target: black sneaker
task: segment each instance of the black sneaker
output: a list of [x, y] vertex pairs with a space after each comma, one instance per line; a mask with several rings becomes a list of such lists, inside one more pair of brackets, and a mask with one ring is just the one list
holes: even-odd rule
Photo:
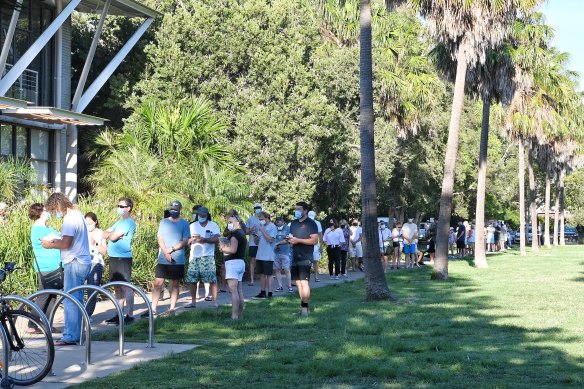
[[259, 295], [254, 296], [254, 299], [265, 299], [268, 297], [265, 294], [261, 293], [257, 294]]
[[134, 317], [127, 315], [124, 318], [124, 324], [129, 324], [133, 323], [135, 319], [134, 318]]
[[109, 324], [115, 324], [115, 325], [119, 324], [119, 319], [117, 315], [113, 317], [104, 321], [106, 322], [104, 323]]

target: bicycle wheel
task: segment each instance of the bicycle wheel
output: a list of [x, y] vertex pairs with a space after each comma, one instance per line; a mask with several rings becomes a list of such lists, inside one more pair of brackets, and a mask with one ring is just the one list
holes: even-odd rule
[[[34, 384], [43, 379], [50, 372], [54, 358], [54, 346], [51, 334], [35, 315], [25, 311], [19, 310], [7, 310], [1, 319], [1, 324], [6, 332], [9, 342], [9, 357], [8, 376], [13, 380], [15, 385], [25, 386]], [[37, 329], [35, 333], [29, 330], [29, 322]]]

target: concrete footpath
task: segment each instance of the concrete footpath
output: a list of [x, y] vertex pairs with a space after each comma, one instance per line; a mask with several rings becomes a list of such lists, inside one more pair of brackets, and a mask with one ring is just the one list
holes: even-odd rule
[[[87, 367], [84, 362], [85, 354], [85, 346], [56, 346], [53, 374], [48, 376], [42, 381], [30, 388], [62, 388], [73, 384], [77, 384], [125, 370], [142, 363], [199, 347], [195, 345], [155, 343], [155, 348], [148, 348], [146, 343], [125, 343], [125, 356], [118, 356], [118, 342], [111, 342], [91, 341], [91, 364]], [[106, 324], [105, 320], [114, 316], [115, 311], [112, 303], [106, 299], [97, 303], [95, 312], [92, 318], [92, 333], [118, 328], [116, 326]], [[333, 284], [338, 284], [362, 278], [365, 274], [358, 270], [354, 272], [348, 270], [347, 277], [340, 276], [338, 280], [324, 274], [319, 275], [320, 282], [314, 282], [314, 275], [311, 280], [311, 289]], [[181, 290], [177, 306], [176, 314], [191, 310], [184, 307], [192, 303], [191, 297], [188, 290]], [[250, 286], [247, 279], [243, 288], [246, 302], [259, 293], [259, 280], [255, 280], [255, 286]], [[200, 286], [200, 298], [196, 302], [196, 309], [213, 309], [214, 303], [206, 300], [203, 285]], [[135, 320], [147, 320], [140, 317], [141, 313], [146, 312], [146, 305], [139, 295], [135, 295]], [[169, 309], [169, 292], [165, 289], [163, 299], [159, 304], [158, 313], [162, 315]], [[228, 292], [218, 293], [217, 305], [230, 305], [230, 296]], [[274, 292], [274, 297], [289, 295], [285, 277], [282, 277], [284, 292]], [[58, 312], [54, 324], [58, 329], [62, 329], [62, 312]], [[273, 278], [273, 290], [277, 288], [277, 282]], [[55, 341], [60, 338], [59, 334], [54, 334]], [[297, 296], [297, 290], [293, 287], [293, 294]], [[151, 299], [151, 292], [147, 295]]]

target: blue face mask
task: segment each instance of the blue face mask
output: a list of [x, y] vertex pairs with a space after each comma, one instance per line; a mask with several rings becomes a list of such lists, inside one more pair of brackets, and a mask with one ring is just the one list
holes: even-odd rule
[[169, 214], [171, 218], [178, 218], [180, 214], [180, 211], [172, 210], [168, 212], [170, 213]]
[[199, 216], [198, 219], [199, 222], [202, 223], [206, 222], [207, 221], [207, 217], [203, 217]]
[[261, 213], [263, 211], [259, 208], [255, 209], [254, 210], [254, 211], [256, 215]]
[[116, 211], [119, 216], [123, 216], [125, 212], [124, 209], [120, 208], [116, 208], [118, 209]]
[[298, 210], [296, 210], [295, 209], [294, 214], [295, 219], [300, 219], [302, 216], [302, 211]]

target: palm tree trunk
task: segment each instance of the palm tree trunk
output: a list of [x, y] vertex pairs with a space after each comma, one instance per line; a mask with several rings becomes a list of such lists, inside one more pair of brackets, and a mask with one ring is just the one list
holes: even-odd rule
[[443, 280], [448, 278], [448, 238], [452, 207], [452, 202], [455, 174], [456, 161], [458, 148], [460, 123], [464, 100], [464, 90], [467, 67], [464, 47], [460, 47], [457, 56], [457, 68], [448, 137], [440, 202], [439, 222], [437, 231], [435, 263], [432, 275], [432, 279], [441, 279]]
[[[475, 242], [484, 242], [485, 208], [486, 183], [487, 169], [488, 134], [489, 130], [490, 102], [487, 98], [483, 97], [483, 103], [482, 122], [480, 146], [478, 176], [476, 214], [475, 230], [476, 236]], [[485, 250], [485, 244], [475, 244], [475, 255], [474, 262], [476, 267], [481, 268], [488, 268]]]
[[559, 176], [556, 185], [555, 210], [554, 211], [554, 221], [553, 242], [553, 246], [558, 246], [559, 244], [559, 219], [560, 197], [560, 193]]
[[551, 247], [550, 234], [549, 232], [550, 216], [551, 190], [551, 184], [550, 169], [549, 166], [546, 170], [546, 177], [545, 200], [545, 208], [544, 213], [545, 211], [544, 232], [544, 242], [547, 248]]
[[561, 246], [565, 246], [565, 210], [564, 183], [565, 171], [563, 168], [560, 170], [559, 185], [560, 190], [559, 193], [559, 210], [560, 214], [559, 221], [559, 243]]
[[519, 159], [519, 202], [520, 212], [519, 210], [520, 218], [520, 256], [526, 256], [526, 237], [525, 233], [526, 228], [525, 219], [525, 152], [524, 147], [523, 140], [519, 139], [519, 149], [518, 153]]
[[372, 68], [371, 8], [369, 0], [361, 0], [360, 6], [360, 125], [361, 180], [362, 202], [362, 223], [364, 236], [363, 243], [365, 271], [366, 300], [378, 300], [392, 298], [378, 253], [376, 188], [375, 171], [374, 122], [373, 97]]
[[532, 252], [536, 252], [539, 251], [538, 221], [537, 219], [536, 196], [536, 188], [534, 168], [534, 155], [535, 151], [533, 146], [533, 141], [530, 141], [529, 145], [528, 154], [528, 166], [529, 188], [529, 195], [530, 201], [529, 212], [531, 220], [532, 234]]

